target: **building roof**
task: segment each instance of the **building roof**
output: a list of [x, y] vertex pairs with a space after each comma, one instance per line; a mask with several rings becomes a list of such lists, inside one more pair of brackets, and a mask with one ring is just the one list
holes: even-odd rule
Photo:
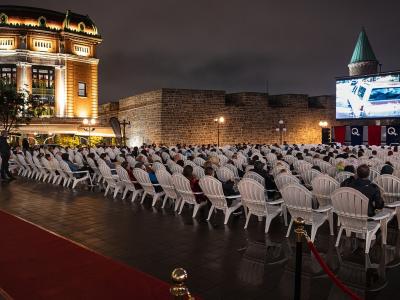
[[[82, 34], [94, 35], [98, 35], [97, 28], [95, 24], [90, 17], [72, 12], [68, 9], [65, 13], [40, 8], [10, 5], [0, 5], [0, 16], [6, 15], [5, 19], [0, 20], [1, 26], [16, 27], [29, 27], [27, 28], [41, 27], [41, 29], [70, 31]], [[45, 21], [45, 24], [40, 24], [39, 19], [44, 17]], [[84, 27], [79, 26], [83, 23]]]
[[373, 51], [364, 28], [362, 28], [357, 40], [356, 45], [354, 49], [352, 57], [351, 56], [350, 64], [359, 62], [372, 61], [377, 61], [376, 57]]

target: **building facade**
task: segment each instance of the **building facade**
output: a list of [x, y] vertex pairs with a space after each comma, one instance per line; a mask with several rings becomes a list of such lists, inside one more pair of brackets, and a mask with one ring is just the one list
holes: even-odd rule
[[[18, 131], [29, 134], [35, 132], [46, 134], [87, 134], [80, 128], [83, 118], [98, 118], [98, 68], [99, 60], [96, 55], [96, 48], [102, 41], [96, 26], [90, 17], [71, 12], [62, 13], [38, 8], [0, 5], [0, 78], [7, 83], [14, 85], [18, 91], [26, 91], [46, 108], [40, 119], [35, 119], [27, 126], [21, 126]], [[101, 135], [112, 136], [111, 128], [100, 128], [96, 133]]]

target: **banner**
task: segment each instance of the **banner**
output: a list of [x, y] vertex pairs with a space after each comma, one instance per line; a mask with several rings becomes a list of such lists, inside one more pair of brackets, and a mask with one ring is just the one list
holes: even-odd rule
[[111, 117], [109, 123], [110, 121], [110, 126], [111, 126], [115, 135], [118, 144], [121, 144], [121, 139], [122, 135], [120, 123], [117, 117]]
[[386, 128], [386, 144], [391, 145], [389, 144], [395, 143], [399, 143], [400, 139], [400, 126], [391, 126], [387, 125]]
[[345, 126], [335, 126], [334, 129], [334, 142], [344, 144], [345, 140]]
[[351, 145], [355, 146], [356, 145], [362, 145], [363, 143], [363, 126], [352, 126], [350, 127], [351, 139]]
[[381, 144], [381, 126], [373, 125], [372, 126], [368, 126], [368, 143], [369, 145], [373, 145], [380, 146]]

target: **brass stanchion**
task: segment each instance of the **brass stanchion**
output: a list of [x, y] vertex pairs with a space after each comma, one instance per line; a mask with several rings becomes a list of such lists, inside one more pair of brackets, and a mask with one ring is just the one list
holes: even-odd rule
[[173, 296], [175, 300], [185, 300], [183, 299], [191, 300], [195, 300], [195, 298], [191, 296], [191, 295], [188, 288], [186, 287], [185, 283], [188, 277], [187, 271], [182, 268], [175, 268], [171, 274], [171, 278], [173, 282], [173, 286], [170, 288], [170, 292], [172, 296]]
[[295, 272], [294, 293], [294, 300], [300, 300], [301, 296], [301, 284], [302, 262], [302, 240], [304, 233], [304, 227], [305, 221], [301, 218], [296, 218], [298, 219], [294, 220], [295, 225], [296, 243], [296, 251]]

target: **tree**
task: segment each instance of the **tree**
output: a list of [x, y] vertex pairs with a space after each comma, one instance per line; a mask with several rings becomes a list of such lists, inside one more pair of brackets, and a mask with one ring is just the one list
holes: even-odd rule
[[21, 91], [17, 91], [16, 85], [8, 83], [3, 80], [0, 80], [0, 125], [8, 132], [19, 125], [24, 124], [29, 124], [32, 118], [41, 116], [44, 110], [43, 105], [39, 100], [33, 98], [29, 93], [27, 89], [22, 89]]

